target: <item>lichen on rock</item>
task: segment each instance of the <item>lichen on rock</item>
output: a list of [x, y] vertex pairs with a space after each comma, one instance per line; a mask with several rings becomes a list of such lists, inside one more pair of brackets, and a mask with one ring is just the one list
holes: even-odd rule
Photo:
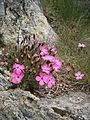
[[4, 41], [6, 42], [11, 41], [15, 41], [13, 42], [17, 41], [18, 37], [18, 36], [22, 36], [23, 37], [24, 35], [28, 35], [28, 33], [31, 37], [32, 34], [36, 34], [37, 38], [42, 41], [47, 42], [50, 44], [55, 43], [56, 39], [57, 39], [57, 35], [56, 34], [51, 27], [48, 22], [46, 18], [43, 13], [41, 6], [39, 4], [39, 0], [19, 0], [21, 1], [15, 0], [9, 0], [11, 1], [5, 0], [4, 5], [5, 16], [4, 14], [3, 17], [2, 23], [3, 23], [1, 28], [0, 33], [2, 33], [4, 37]]

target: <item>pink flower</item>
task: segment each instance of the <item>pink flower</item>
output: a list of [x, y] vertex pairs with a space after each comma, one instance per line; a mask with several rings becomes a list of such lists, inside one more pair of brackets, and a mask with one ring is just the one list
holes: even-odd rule
[[40, 44], [39, 48], [41, 52], [42, 51], [44, 50], [42, 49], [46, 49], [46, 46], [44, 44]]
[[44, 75], [43, 79], [44, 83], [46, 83], [48, 87], [48, 88], [52, 88], [53, 85], [55, 85], [55, 78], [50, 74], [46, 75]]
[[47, 85], [48, 85], [48, 88], [52, 88], [53, 84], [54, 86], [54, 81], [52, 82], [53, 81], [49, 81]]
[[52, 65], [53, 69], [57, 72], [59, 72], [60, 68], [61, 70], [62, 62], [56, 59], [55, 60]]
[[25, 68], [24, 65], [21, 65], [16, 63], [13, 65], [14, 73], [15, 73], [19, 75], [20, 75]]
[[42, 57], [43, 59], [47, 61], [54, 62], [55, 61], [55, 57], [50, 55], [46, 55]]
[[53, 69], [57, 72], [61, 69], [62, 63], [62, 62], [57, 59], [53, 56], [49, 55], [46, 55], [42, 57], [44, 60], [49, 61], [53, 64], [52, 65]]
[[47, 74], [49, 75], [42, 73], [44, 72], [40, 72], [39, 76], [36, 76], [36, 81], [38, 81], [41, 86], [45, 85], [45, 84], [49, 87], [47, 88], [52, 88], [53, 85], [55, 85], [55, 79], [51, 74]]
[[85, 48], [86, 46], [86, 45], [82, 43], [78, 43], [78, 48]]
[[40, 55], [43, 56], [48, 54], [48, 51], [46, 50], [44, 50], [40, 52]]
[[83, 79], [84, 76], [85, 75], [80, 72], [82, 71], [77, 71], [79, 72], [75, 73], [75, 76], [77, 80], [79, 80]]
[[46, 85], [49, 81], [48, 75], [44, 75], [43, 80], [45, 84], [46, 82]]
[[22, 80], [24, 76], [24, 74], [23, 73], [19, 75], [18, 75], [13, 72], [11, 75], [11, 82], [15, 84], [19, 84]]
[[49, 65], [45, 64], [42, 66], [41, 65], [42, 71], [43, 72], [44, 72], [48, 74], [51, 72], [51, 67], [50, 69]]
[[39, 76], [36, 76], [35, 80], [36, 78], [36, 82], [37, 80], [42, 87], [44, 84], [45, 84], [43, 80], [44, 76], [44, 73], [40, 72]]
[[52, 88], [53, 85], [55, 85], [55, 78], [50, 74], [48, 75], [47, 76], [46, 82], [47, 81], [48, 81], [47, 84], [48, 88]]
[[66, 66], [65, 69], [68, 73], [69, 72], [72, 70], [70, 66]]
[[23, 72], [19, 69], [15, 69], [12, 71], [18, 75], [19, 75]]
[[39, 49], [40, 47], [40, 55], [45, 56], [43, 55], [48, 55], [49, 54], [47, 48], [46, 50], [46, 46], [44, 45], [40, 45]]
[[25, 69], [24, 65], [22, 65], [15, 63], [13, 66], [14, 69], [18, 69], [23, 70]]
[[52, 52], [56, 52], [56, 48], [53, 46], [48, 46], [48, 49]]

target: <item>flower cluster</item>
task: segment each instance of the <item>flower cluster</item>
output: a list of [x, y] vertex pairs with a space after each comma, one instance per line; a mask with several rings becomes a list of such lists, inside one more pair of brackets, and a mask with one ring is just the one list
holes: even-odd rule
[[15, 84], [19, 84], [22, 80], [24, 76], [24, 74], [23, 73], [25, 68], [24, 65], [22, 65], [15, 63], [13, 66], [13, 72], [11, 74], [11, 82]]
[[[64, 65], [61, 72], [62, 62], [56, 56], [57, 51], [55, 47], [50, 45], [47, 46], [45, 43], [40, 43], [37, 41], [36, 40], [34, 35], [33, 40], [33, 41], [31, 45], [26, 42], [30, 39], [27, 37], [25, 37], [19, 46], [19, 49], [17, 44], [17, 46], [15, 46], [15, 49], [10, 51], [9, 56], [8, 58], [12, 58], [11, 62], [7, 60], [8, 61], [5, 61], [6, 59], [5, 57], [4, 60], [5, 62], [8, 62], [9, 66], [11, 66], [13, 61], [15, 61], [14, 65], [13, 66], [13, 70], [11, 74], [11, 81], [14, 85], [15, 84], [23, 83], [19, 86], [26, 89], [32, 88], [30, 87], [37, 89], [35, 88], [39, 86], [37, 84], [39, 83], [40, 86], [47, 86], [48, 88], [52, 88], [55, 84], [57, 80], [55, 72], [59, 74], [62, 74], [62, 72], [64, 73], [65, 70], [66, 73], [68, 78], [68, 75], [72, 75], [73, 74], [75, 79], [78, 80], [82, 80], [84, 78], [84, 74], [80, 71], [75, 72], [74, 70], [73, 72], [73, 67], [72, 65], [68, 63], [65, 66]], [[86, 47], [86, 45], [82, 43], [78, 43], [78, 48], [82, 48]], [[8, 68], [8, 69], [11, 73], [11, 69]], [[63, 69], [65, 67], [64, 72]], [[24, 77], [25, 79], [25, 80], [23, 79]], [[14, 47], [12, 48], [13, 49], [14, 49]]]
[[53, 73], [53, 71], [57, 72], [61, 72], [60, 71], [62, 64], [62, 62], [57, 59], [55, 55], [56, 53], [56, 48], [53, 46], [48, 46], [48, 48], [44, 45], [46, 44], [40, 44], [40, 48], [39, 46], [41, 58], [43, 60], [43, 64], [41, 65], [41, 69], [39, 74], [40, 75], [36, 76], [36, 81], [38, 81], [41, 86], [46, 85], [49, 87], [47, 88], [52, 88], [53, 85], [55, 85], [55, 81], [56, 81], [52, 73]]
[[[62, 62], [57, 59], [56, 54], [57, 52], [55, 47], [50, 45], [46, 46], [45, 43], [40, 43], [37, 41], [36, 40], [34, 35], [32, 45], [26, 44], [29, 39], [28, 37], [25, 37], [21, 43], [19, 45], [19, 49], [17, 44], [17, 46], [15, 46], [15, 51], [18, 51], [13, 53], [14, 50], [13, 51], [11, 50], [9, 54], [10, 58], [9, 56], [8, 58], [12, 59], [11, 63], [9, 63], [11, 66], [12, 62], [12, 61], [16, 61], [15, 62], [13, 66], [13, 70], [11, 74], [11, 81], [14, 85], [15, 84], [23, 83], [19, 85], [21, 86], [20, 87], [24, 86], [27, 89], [29, 89], [31, 84], [32, 89], [33, 87], [36, 88], [37, 86], [38, 81], [40, 86], [45, 86], [45, 84], [48, 88], [52, 88], [55, 84], [56, 82], [56, 78], [54, 72], [54, 71], [58, 73], [59, 73], [62, 65]], [[16, 56], [12, 57], [14, 53], [14, 55]], [[25, 82], [24, 80], [23, 78], [25, 78]], [[14, 47], [12, 48], [14, 49]]]
[[[65, 60], [63, 56], [63, 67], [62, 65], [62, 61], [58, 59], [56, 55], [57, 51], [55, 47], [50, 45], [46, 45], [45, 43], [39, 43], [39, 42], [35, 35], [33, 35], [32, 40], [30, 36], [24, 35], [21, 43], [20, 41], [19, 44], [10, 44], [7, 49], [2, 49], [2, 51], [0, 55], [0, 61], [1, 59], [0, 67], [1, 65], [3, 69], [1, 70], [6, 69], [10, 72], [10, 76], [12, 84], [13, 85], [15, 84], [22, 89], [29, 90], [35, 90], [40, 88], [39, 85], [43, 87], [41, 88], [53, 88], [51, 87], [56, 86], [50, 91], [52, 91], [57, 90], [55, 91], [56, 93], [58, 89], [59, 91], [59, 87], [63, 89], [67, 89], [65, 87], [69, 86], [70, 82], [67, 81], [75, 79], [78, 80], [82, 80], [86, 78], [86, 76], [83, 71], [81, 71], [79, 66], [77, 65], [79, 64], [73, 63], [75, 62], [70, 60], [74, 60], [74, 56], [73, 55], [68, 59], [67, 55], [65, 56]], [[81, 52], [82, 57], [84, 57], [82, 53], [87, 53], [86, 49], [86, 45], [84, 43], [80, 43], [80, 41], [77, 45], [78, 51], [77, 51], [78, 53]], [[79, 53], [76, 59], [75, 60], [78, 59], [80, 54]], [[55, 85], [57, 81], [57, 85], [55, 86]], [[60, 77], [57, 75], [61, 75]], [[72, 58], [73, 56], [73, 59], [70, 59]], [[80, 61], [82, 64], [81, 60]], [[13, 67], [12, 66], [13, 63]], [[13, 70], [11, 69], [13, 68]]]

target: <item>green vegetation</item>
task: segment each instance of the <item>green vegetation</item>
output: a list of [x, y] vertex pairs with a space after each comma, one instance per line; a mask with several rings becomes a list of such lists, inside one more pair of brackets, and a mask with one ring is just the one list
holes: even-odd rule
[[[89, 62], [90, 54], [89, 55], [90, 47], [90, 11], [89, 4], [85, 5], [85, 1], [81, 0], [41, 0], [41, 3], [43, 7], [44, 13], [47, 18], [49, 22], [57, 33], [59, 37], [57, 44], [58, 52], [59, 56], [63, 59], [65, 65], [66, 65], [70, 64], [75, 72], [79, 70], [83, 72], [85, 74], [85, 78], [83, 81], [83, 82], [88, 83], [90, 83], [90, 66]], [[78, 43], [82, 43], [86, 45], [86, 47], [82, 49], [78, 48]], [[70, 75], [69, 78], [73, 79], [72, 78]]]

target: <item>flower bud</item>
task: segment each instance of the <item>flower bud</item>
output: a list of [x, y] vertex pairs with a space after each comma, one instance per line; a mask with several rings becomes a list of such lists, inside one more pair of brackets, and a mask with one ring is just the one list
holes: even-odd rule
[[18, 63], [19, 63], [19, 59], [17, 58], [15, 58], [15, 62]]
[[32, 70], [32, 69], [30, 69], [29, 71], [31, 74]]

